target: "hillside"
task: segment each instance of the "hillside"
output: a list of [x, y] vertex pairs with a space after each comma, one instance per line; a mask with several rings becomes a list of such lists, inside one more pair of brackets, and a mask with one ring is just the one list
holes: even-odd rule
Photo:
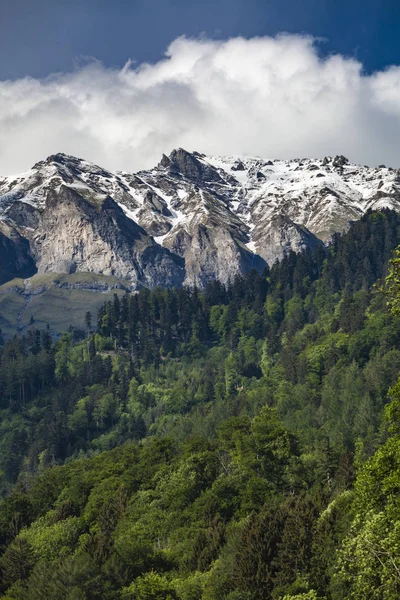
[[398, 535], [399, 526], [400, 446], [398, 429], [400, 354], [400, 280], [397, 260], [387, 265], [400, 241], [400, 214], [386, 210], [364, 215], [330, 245], [287, 255], [270, 269], [235, 278], [227, 287], [215, 280], [202, 290], [185, 287], [160, 288], [114, 297], [99, 309], [96, 330], [79, 336], [67, 332], [55, 344], [46, 330], [31, 327], [25, 336], [8, 341], [0, 351], [0, 464], [4, 499], [0, 506], [1, 590], [5, 599], [154, 600], [339, 600], [345, 598], [395, 600], [400, 594]]
[[26, 333], [32, 325], [41, 329], [49, 328], [52, 335], [57, 337], [71, 327], [85, 330], [85, 316], [88, 311], [95, 316], [105, 301], [112, 299], [116, 293], [120, 297], [131, 290], [131, 285], [129, 281], [110, 276], [104, 276], [93, 273], [78, 273], [69, 275], [53, 273], [35, 274], [28, 279], [14, 279], [0, 286], [0, 328], [5, 339], [17, 334]]

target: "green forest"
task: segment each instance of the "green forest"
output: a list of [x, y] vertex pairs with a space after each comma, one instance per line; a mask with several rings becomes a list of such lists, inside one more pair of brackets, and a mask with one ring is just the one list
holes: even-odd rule
[[400, 215], [388, 210], [368, 213], [343, 235], [335, 235], [331, 244], [298, 254], [292, 252], [261, 274], [253, 271], [228, 283], [211, 282], [204, 290], [183, 288], [144, 290], [107, 301], [96, 316], [87, 312], [85, 330], [71, 329], [54, 342], [49, 330], [30, 329], [27, 335], [0, 341], [0, 598], [10, 600], [395, 600], [400, 598], [400, 269]]

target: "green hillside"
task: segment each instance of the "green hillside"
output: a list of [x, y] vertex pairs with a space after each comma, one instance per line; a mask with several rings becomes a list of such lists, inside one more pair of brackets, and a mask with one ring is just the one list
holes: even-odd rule
[[270, 600], [394, 600], [400, 597], [400, 382], [400, 259], [392, 254], [400, 241], [400, 215], [387, 211], [367, 214], [344, 235], [335, 237], [331, 246], [299, 255], [292, 253], [261, 275], [254, 272], [225, 286], [213, 281], [205, 290], [159, 289], [114, 297], [102, 305], [87, 334], [65, 333], [55, 344], [46, 328], [29, 327], [26, 334], [4, 343], [0, 352], [0, 459], [2, 500], [0, 506], [0, 598], [18, 600]]
[[0, 286], [0, 327], [5, 338], [26, 332], [33, 323], [36, 328], [44, 328], [48, 326], [53, 335], [59, 335], [70, 327], [85, 328], [84, 316], [88, 310], [95, 315], [105, 301], [113, 298], [114, 293], [122, 296], [130, 287], [129, 283], [110, 276], [104, 276], [91, 273], [77, 273], [72, 275], [48, 273], [34, 275], [28, 279], [14, 279]]

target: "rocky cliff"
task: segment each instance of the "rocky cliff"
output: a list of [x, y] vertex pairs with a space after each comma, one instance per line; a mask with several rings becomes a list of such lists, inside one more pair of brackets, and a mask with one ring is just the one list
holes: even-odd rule
[[369, 209], [378, 210], [387, 207], [400, 211], [400, 171], [383, 166], [372, 168], [352, 164], [344, 157], [318, 159], [268, 160], [244, 157], [211, 157], [177, 148], [152, 169], [136, 173], [118, 172], [113, 173], [80, 159], [62, 154], [53, 155], [19, 176], [0, 178], [0, 283], [16, 276], [27, 277], [36, 271], [64, 273], [88, 272], [128, 279], [133, 288], [187, 284], [202, 286], [213, 277], [225, 282], [236, 275], [254, 268], [261, 270], [291, 249], [296, 251], [328, 242], [333, 233], [342, 231]]

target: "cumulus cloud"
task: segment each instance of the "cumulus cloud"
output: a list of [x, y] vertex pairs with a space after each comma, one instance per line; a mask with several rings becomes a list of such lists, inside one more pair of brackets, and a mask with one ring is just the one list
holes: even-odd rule
[[109, 168], [135, 171], [155, 164], [166, 153], [179, 146], [212, 154], [247, 154], [273, 158], [282, 158], [344, 154], [356, 162], [372, 164], [384, 163], [400, 167], [400, 67], [396, 66], [370, 75], [364, 74], [362, 65], [353, 59], [339, 55], [321, 57], [317, 43], [310, 36], [280, 35], [276, 37], [236, 38], [225, 41], [179, 38], [170, 45], [163, 59], [154, 64], [135, 65], [128, 62], [121, 70], [108, 69], [95, 60], [70, 73], [56, 74], [42, 80], [30, 78], [0, 82], [0, 172], [4, 174], [23, 170], [52, 153], [63, 152], [82, 157]]

